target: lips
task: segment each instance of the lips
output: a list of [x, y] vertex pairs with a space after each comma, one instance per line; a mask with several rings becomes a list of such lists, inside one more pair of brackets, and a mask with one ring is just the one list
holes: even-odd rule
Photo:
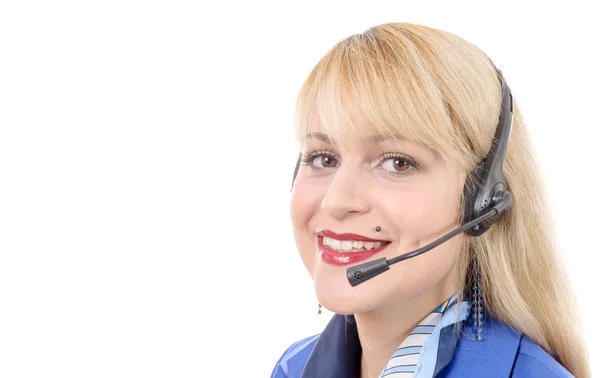
[[[368, 259], [373, 256], [383, 251], [390, 244], [389, 241], [368, 238], [360, 235], [350, 233], [338, 234], [328, 230], [324, 230], [318, 233], [318, 246], [323, 261], [329, 264], [341, 266], [357, 263]], [[343, 252], [335, 250], [323, 244], [323, 237], [329, 237], [340, 240], [358, 240], [372, 242], [384, 242], [385, 244], [378, 248], [355, 252]]]
[[352, 233], [348, 233], [338, 234], [332, 231], [328, 230], [323, 230], [318, 232], [318, 236], [323, 237], [329, 237], [334, 239], [343, 240], [358, 240], [372, 242], [389, 242], [384, 240], [373, 239], [360, 235]]

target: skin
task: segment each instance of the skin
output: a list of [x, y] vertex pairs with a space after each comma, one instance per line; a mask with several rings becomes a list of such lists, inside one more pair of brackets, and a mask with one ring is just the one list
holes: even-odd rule
[[[326, 308], [338, 314], [354, 314], [363, 351], [361, 359], [361, 378], [377, 377], [393, 353], [416, 325], [435, 308], [459, 290], [452, 284], [456, 269], [455, 264], [464, 235], [459, 235], [426, 253], [395, 265], [386, 273], [355, 287], [350, 287], [345, 274], [346, 266], [336, 266], [324, 263], [317, 245], [317, 232], [327, 229], [339, 234], [348, 232], [392, 242], [387, 248], [367, 261], [385, 257], [389, 258], [412, 251], [433, 241], [458, 226], [460, 221], [459, 205], [466, 175], [449, 164], [437, 153], [405, 140], [380, 138], [375, 135], [338, 144], [323, 133], [308, 135], [303, 146], [303, 159], [312, 159], [301, 166], [293, 188], [290, 210], [295, 240], [304, 265], [313, 279], [318, 300]], [[408, 164], [409, 158], [416, 162], [417, 169]], [[380, 232], [375, 231], [376, 226], [382, 227]]]

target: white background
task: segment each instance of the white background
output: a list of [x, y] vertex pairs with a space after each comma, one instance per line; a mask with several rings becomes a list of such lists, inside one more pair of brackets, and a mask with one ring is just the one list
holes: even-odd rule
[[593, 326], [598, 297], [598, 201], [599, 74], [597, 4], [575, 0], [559, 5], [517, 1], [488, 2], [368, 1], [357, 2], [297, 1], [236, 1], [232, 2], [130, 1], [3, 1], [0, 10], [0, 377], [268, 377], [276, 360], [292, 342], [320, 331], [332, 314], [316, 315], [317, 303], [310, 280], [296, 252], [288, 217], [289, 191], [297, 150], [292, 134], [293, 108], [297, 91], [315, 63], [338, 40], [377, 24], [395, 21], [415, 22], [450, 31], [481, 47], [502, 70], [526, 116], [542, 161], [561, 246], [579, 298], [592, 360], [600, 359], [599, 330]]

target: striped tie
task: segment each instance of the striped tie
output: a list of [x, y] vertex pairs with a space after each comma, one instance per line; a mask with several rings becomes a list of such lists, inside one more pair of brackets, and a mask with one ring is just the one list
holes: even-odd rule
[[424, 319], [410, 333], [393, 355], [381, 374], [379, 378], [412, 378], [415, 372], [417, 366], [417, 362], [422, 348], [427, 339], [431, 336], [437, 323], [444, 313], [451, 299], [454, 305], [456, 298], [452, 297], [437, 308]]

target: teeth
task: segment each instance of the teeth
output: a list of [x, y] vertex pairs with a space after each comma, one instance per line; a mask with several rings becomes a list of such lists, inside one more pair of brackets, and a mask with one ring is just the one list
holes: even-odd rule
[[386, 243], [380, 242], [370, 242], [355, 240], [339, 240], [327, 237], [323, 237], [323, 244], [328, 246], [335, 250], [347, 252], [356, 252], [373, 249], [379, 248]]
[[341, 241], [340, 240], [332, 239], [330, 241], [330, 246], [334, 249], [340, 249], [341, 243]]
[[352, 249], [353, 245], [353, 241], [351, 241], [345, 240], [341, 242], [341, 249], [345, 251], [349, 251]]

